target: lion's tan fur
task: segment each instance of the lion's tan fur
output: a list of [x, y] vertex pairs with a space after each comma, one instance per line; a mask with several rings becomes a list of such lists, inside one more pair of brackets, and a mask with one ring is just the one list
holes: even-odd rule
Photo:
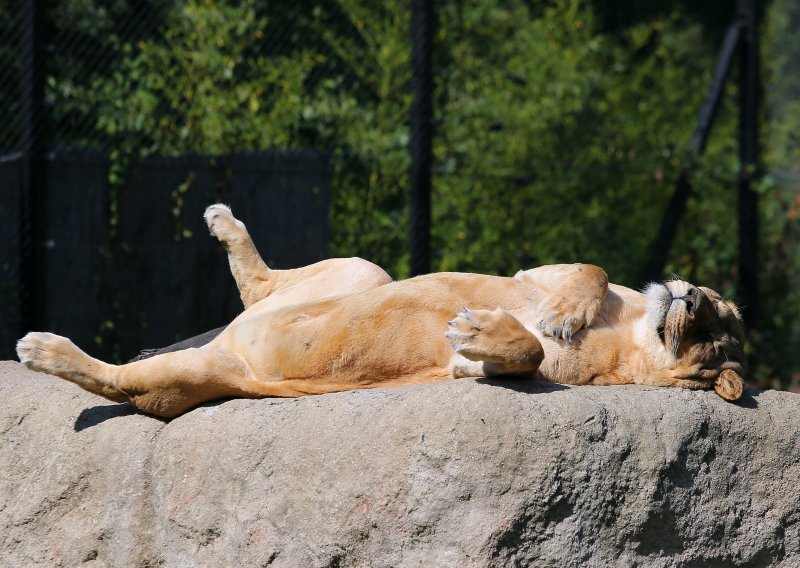
[[610, 283], [602, 269], [589, 265], [553, 265], [520, 272], [511, 278], [474, 274], [436, 273], [394, 283], [382, 269], [362, 259], [333, 259], [295, 270], [270, 270], [260, 257], [245, 228], [223, 205], [209, 207], [205, 217], [210, 229], [228, 251], [231, 268], [246, 309], [208, 346], [159, 356], [121, 366], [107, 364], [87, 356], [64, 337], [31, 332], [17, 344], [20, 360], [33, 369], [54, 373], [110, 400], [129, 401], [150, 413], [172, 417], [204, 401], [227, 396], [297, 396], [371, 387], [434, 382], [453, 378], [514, 375], [534, 376], [557, 383], [610, 385], [627, 383], [714, 389], [730, 400], [741, 395], [743, 331], [737, 309], [712, 291], [678, 281], [653, 286], [644, 294]]

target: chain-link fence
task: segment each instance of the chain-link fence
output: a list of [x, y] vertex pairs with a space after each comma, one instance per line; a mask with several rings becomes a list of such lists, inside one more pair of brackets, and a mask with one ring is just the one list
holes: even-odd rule
[[[2, 230], [0, 237], [0, 352], [12, 357], [14, 341], [24, 329], [44, 328], [68, 335], [107, 358], [126, 359], [144, 346], [163, 345], [229, 321], [241, 308], [221, 253], [204, 236], [201, 214], [206, 205], [221, 200], [233, 205], [272, 266], [283, 267], [319, 261], [328, 255], [329, 164], [323, 153], [295, 149], [301, 145], [239, 143], [237, 130], [198, 124], [209, 112], [199, 106], [167, 127], [184, 130], [168, 140], [157, 133], [162, 124], [140, 124], [148, 110], [117, 120], [140, 87], [158, 92], [159, 71], [175, 77], [191, 66], [197, 75], [226, 73], [230, 57], [275, 59], [294, 51], [308, 21], [286, 2], [278, 19], [272, 18], [273, 4], [218, 6], [209, 3], [154, 0], [108, 2], [4, 1], [0, 6], [0, 214]], [[195, 63], [191, 53], [170, 57], [193, 42], [206, 48], [206, 55], [224, 60]], [[252, 32], [260, 37], [228, 54], [220, 41]], [[165, 103], [163, 121], [181, 108], [182, 98], [191, 102], [192, 94], [182, 93]], [[151, 66], [150, 75], [137, 77], [139, 66]], [[244, 107], [259, 103], [250, 92]], [[234, 88], [240, 77], [231, 77], [228, 85]]]
[[[119, 357], [223, 323], [235, 306], [232, 282], [219, 272], [221, 313], [194, 322], [195, 304], [186, 288], [190, 266], [225, 268], [224, 258], [190, 260], [214, 244], [200, 239], [199, 212], [216, 199], [249, 204], [236, 212], [255, 229], [265, 256], [286, 267], [328, 255], [359, 255], [374, 260], [399, 277], [409, 275], [409, 249], [426, 248], [430, 270], [469, 270], [507, 274], [535, 264], [581, 260], [601, 264], [616, 282], [638, 287], [647, 276], [675, 272], [744, 300], [750, 316], [761, 301], [762, 323], [754, 342], [800, 336], [799, 318], [777, 318], [780, 296], [799, 301], [796, 216], [798, 91], [796, 68], [800, 11], [791, 1], [625, 2], [614, 0], [448, 0], [434, 3], [428, 55], [415, 56], [414, 41], [424, 37], [411, 15], [429, 2], [332, 0], [112, 0], [0, 0], [0, 289], [4, 297], [0, 348], [7, 357], [21, 328], [40, 327], [82, 338], [103, 354]], [[741, 99], [746, 71], [741, 39], [755, 26], [744, 17], [747, 6], [757, 7], [767, 99], [762, 107], [763, 159], [740, 156]], [[65, 275], [80, 269], [99, 282], [140, 282], [124, 294], [142, 297], [126, 310], [98, 284], [79, 330], [67, 322], [77, 314], [54, 316], [55, 288], [76, 297], [90, 288], [87, 280]], [[732, 29], [737, 33], [726, 81], [719, 81], [713, 124], [700, 151], [692, 141]], [[742, 179], [761, 197], [761, 229], [739, 229], [738, 188]], [[145, 306], [161, 294], [179, 308], [182, 327], [156, 317]], [[738, 242], [761, 233], [758, 266], [743, 260]], [[159, 254], [139, 264], [159, 242], [174, 248], [167, 268], [158, 268]], [[431, 171], [430, 198], [415, 199], [411, 186], [423, 185]], [[421, 88], [429, 97], [428, 115], [414, 115]], [[176, 272], [174, 280], [142, 279], [147, 270]], [[418, 139], [413, 125], [430, 129], [431, 151]], [[142, 332], [120, 343], [134, 319]], [[420, 60], [430, 71], [428, 80], [417, 80]], [[410, 221], [421, 211], [430, 215], [430, 224]], [[786, 347], [775, 359], [792, 358], [789, 338]], [[409, 226], [422, 227], [422, 245]], [[95, 268], [77, 266], [85, 256]], [[189, 267], [175, 259], [185, 253]]]

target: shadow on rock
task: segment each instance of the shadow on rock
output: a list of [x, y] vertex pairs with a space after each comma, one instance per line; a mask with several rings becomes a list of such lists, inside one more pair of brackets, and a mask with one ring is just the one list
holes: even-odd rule
[[120, 417], [140, 414], [166, 423], [167, 420], [143, 413], [132, 405], [126, 403], [122, 404], [117, 404], [98, 406], [85, 409], [80, 413], [74, 424], [74, 431], [79, 432], [102, 423], [111, 419]]
[[566, 390], [570, 387], [561, 384], [552, 383], [539, 379], [535, 379], [524, 377], [517, 378], [479, 378], [475, 380], [479, 383], [497, 387], [500, 387], [519, 392], [532, 394], [537, 393], [545, 393]]
[[754, 409], [758, 408], [758, 403], [756, 399], [763, 391], [753, 388], [746, 388], [741, 396], [738, 400], [732, 403], [743, 408]]

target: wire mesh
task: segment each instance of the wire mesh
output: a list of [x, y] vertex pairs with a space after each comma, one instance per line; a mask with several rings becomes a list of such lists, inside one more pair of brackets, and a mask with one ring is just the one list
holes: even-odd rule
[[[402, 277], [409, 274], [412, 89], [412, 3], [405, 0], [362, 2], [351, 0], [0, 0], [0, 221], [0, 351], [8, 356], [25, 319], [70, 334], [61, 321], [48, 320], [44, 300], [29, 314], [30, 298], [53, 284], [44, 270], [65, 238], [52, 232], [54, 208], [75, 209], [69, 195], [91, 195], [96, 221], [78, 220], [74, 232], [95, 235], [85, 243], [99, 269], [124, 248], [134, 251], [145, 228], [126, 233], [123, 207], [151, 208], [167, 216], [155, 235], [186, 246], [199, 232], [182, 222], [187, 207], [201, 192], [207, 199], [242, 200], [248, 210], [279, 217], [274, 227], [302, 226], [308, 238], [288, 239], [264, 228], [265, 256], [284, 266], [306, 261], [318, 254], [319, 235], [329, 237], [327, 254], [364, 256]], [[430, 269], [509, 273], [533, 264], [585, 260], [603, 265], [617, 281], [636, 287], [682, 171], [692, 187], [665, 269], [708, 283], [728, 296], [735, 294], [740, 275], [736, 246], [737, 120], [738, 63], [719, 94], [722, 101], [704, 158], [689, 145], [725, 32], [738, 24], [735, 0], [624, 2], [620, 0], [442, 0], [434, 3], [431, 98], [433, 117]], [[797, 281], [792, 216], [796, 214], [796, 163], [796, 72], [799, 9], [789, 0], [759, 3], [765, 29], [767, 168], [777, 167], [773, 180], [756, 176], [766, 201], [765, 258], [784, 290]], [[279, 200], [263, 197], [270, 180], [282, 175], [273, 156], [310, 149], [325, 154], [296, 154], [311, 174], [295, 195], [286, 189]], [[101, 314], [114, 312], [107, 298], [98, 298], [91, 335], [108, 345], [113, 335]], [[142, 178], [161, 188], [155, 203], [136, 204]], [[317, 185], [330, 201], [310, 219], [305, 209]], [[781, 323], [786, 336], [800, 337], [800, 323]], [[38, 31], [25, 19], [31, 8], [38, 10]], [[153, 169], [157, 160], [171, 160], [169, 168]]]
[[13, 157], [14, 152], [19, 152], [20, 132], [19, 120], [20, 116], [20, 95], [19, 91], [21, 66], [19, 45], [20, 25], [20, 19], [19, 12], [13, 4], [12, 0], [1, 0], [0, 5], [0, 85], [4, 85], [0, 90], [0, 159], [6, 162]]

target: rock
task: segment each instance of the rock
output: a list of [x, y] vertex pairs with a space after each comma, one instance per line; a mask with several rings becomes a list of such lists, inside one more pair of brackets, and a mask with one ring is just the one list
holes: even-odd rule
[[350, 392], [297, 399], [231, 400], [207, 405], [167, 422], [91, 395], [66, 382], [6, 362], [0, 363], [0, 560], [3, 566], [270, 566], [274, 567], [413, 566], [799, 566], [800, 558], [800, 394], [749, 391], [738, 405], [725, 402], [713, 393], [642, 387], [567, 387], [520, 381], [458, 381], [407, 388]]

